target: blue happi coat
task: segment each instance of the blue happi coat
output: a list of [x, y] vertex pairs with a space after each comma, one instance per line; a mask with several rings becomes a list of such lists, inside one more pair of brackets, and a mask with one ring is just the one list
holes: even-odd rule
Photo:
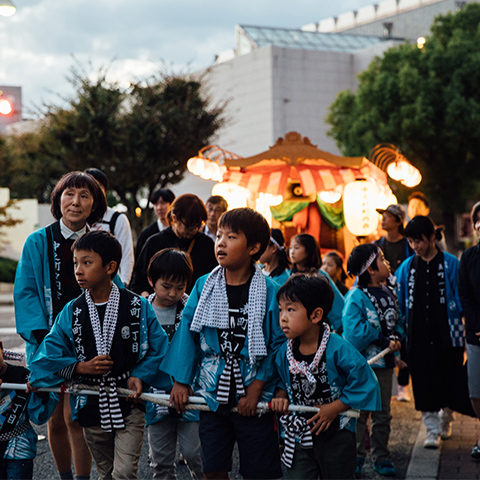
[[[351, 344], [335, 333], [331, 333], [328, 342], [325, 352], [325, 358], [330, 389], [333, 398], [340, 400], [351, 408], [360, 410], [375, 411], [381, 410], [380, 392], [377, 378], [365, 359]], [[286, 355], [287, 347], [286, 343], [280, 347], [276, 357], [275, 364], [281, 380], [278, 386], [287, 392], [290, 402], [293, 403], [293, 395], [288, 360]], [[341, 414], [340, 428], [346, 428], [351, 431], [356, 431], [356, 420]]]
[[[219, 379], [225, 367], [225, 361], [222, 355], [218, 339], [217, 329], [209, 327], [204, 327], [201, 332], [192, 332], [190, 328], [198, 301], [208, 276], [206, 275], [197, 280], [184, 309], [182, 320], [171, 343], [167, 354], [162, 362], [161, 369], [171, 375], [180, 383], [192, 385], [195, 394], [202, 396], [213, 411], [217, 410], [219, 405], [216, 399]], [[267, 353], [267, 357], [259, 357], [253, 366], [249, 361], [248, 336], [240, 353], [240, 370], [245, 388], [255, 379], [267, 382], [261, 394], [260, 401], [270, 401], [273, 396], [275, 385], [278, 378], [274, 365], [274, 357], [280, 345], [287, 340], [280, 328], [278, 304], [276, 296], [279, 286], [271, 279], [266, 277], [267, 296], [266, 301], [266, 311], [263, 323], [263, 331]]]
[[[52, 329], [43, 341], [32, 361], [31, 384], [36, 387], [48, 387], [61, 384], [65, 379], [55, 374], [70, 366], [78, 361], [74, 340], [74, 336], [72, 331], [74, 318], [72, 305], [75, 301], [70, 301], [59, 314]], [[137, 302], [132, 308], [138, 309], [138, 317], [140, 324], [139, 354], [137, 362], [130, 375], [141, 379], [145, 384], [154, 386], [161, 389], [167, 388], [170, 384], [169, 377], [159, 370], [160, 363], [168, 348], [168, 337], [160, 325], [152, 308], [146, 299], [129, 292]], [[73, 420], [77, 418], [78, 411], [86, 405], [86, 395], [77, 395], [71, 394], [70, 399]], [[75, 380], [81, 384], [81, 377]]]
[[[47, 232], [46, 228], [41, 228], [28, 236], [24, 245], [21, 257], [17, 267], [14, 286], [15, 321], [17, 332], [26, 342], [26, 363], [30, 366], [30, 362], [38, 347], [38, 343], [33, 334], [34, 330], [50, 330], [54, 322], [53, 314], [52, 293], [48, 248]], [[115, 282], [121, 289], [123, 285], [117, 274]]]
[[[447, 252], [443, 252], [444, 258], [443, 266], [445, 275], [446, 303], [451, 343], [451, 347], [463, 347], [465, 344], [465, 328], [462, 316], [462, 308], [458, 291], [458, 278], [459, 260], [453, 255]], [[413, 313], [414, 293], [415, 284], [414, 277], [415, 273], [411, 267], [415, 255], [406, 259], [395, 272], [399, 286], [398, 298], [399, 302], [399, 307], [404, 315], [407, 327]]]
[[[360, 351], [367, 361], [380, 353], [383, 349], [388, 347], [389, 341], [383, 348], [379, 345], [373, 343], [382, 336], [382, 331], [379, 316], [374, 306], [366, 294], [358, 287], [354, 287], [346, 294], [342, 320], [344, 329], [343, 334], [344, 338], [350, 342], [356, 349]], [[395, 328], [395, 332], [400, 340], [405, 336], [403, 315], [398, 311], [398, 320]], [[378, 360], [371, 366], [377, 368], [385, 368], [385, 357]]]
[[[52, 393], [48, 393], [45, 400], [35, 393], [31, 393], [26, 405], [26, 409], [18, 421], [17, 427], [25, 422], [29, 423], [28, 429], [19, 435], [9, 440], [3, 459], [12, 460], [23, 460], [35, 458], [37, 451], [37, 444], [38, 436], [30, 422], [39, 425], [46, 423], [52, 414], [58, 403], [58, 398], [56, 394]], [[16, 395], [15, 390], [3, 389], [0, 392], [0, 429], [6, 419], [6, 415]]]

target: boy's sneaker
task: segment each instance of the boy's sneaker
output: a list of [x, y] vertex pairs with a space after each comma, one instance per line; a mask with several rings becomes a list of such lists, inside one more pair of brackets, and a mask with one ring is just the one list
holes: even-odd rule
[[390, 461], [386, 460], [385, 461], [379, 462], [375, 462], [373, 465], [373, 469], [378, 473], [383, 476], [395, 476], [396, 474], [396, 470], [392, 463]]
[[424, 442], [424, 448], [435, 449], [439, 448], [440, 444], [440, 435], [437, 434], [433, 432], [427, 432], [427, 436], [425, 441]]
[[362, 470], [365, 460], [363, 457], [357, 457], [357, 465], [355, 473], [355, 478], [358, 479], [362, 478]]
[[397, 398], [396, 396], [397, 401], [402, 402], [409, 402], [410, 400], [410, 396], [405, 386], [398, 385], [397, 392]]
[[441, 431], [440, 436], [442, 440], [446, 440], [450, 438], [452, 435], [452, 422], [444, 422], [446, 423], [441, 423]]
[[478, 445], [478, 443], [476, 443], [473, 448], [471, 454], [472, 458], [476, 459], [476, 460], [480, 459], [480, 448]]

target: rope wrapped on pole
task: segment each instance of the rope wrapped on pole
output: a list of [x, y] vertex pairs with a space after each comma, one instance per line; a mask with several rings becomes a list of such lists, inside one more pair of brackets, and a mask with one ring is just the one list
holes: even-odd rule
[[[99, 387], [82, 384], [69, 383], [65, 384], [60, 387], [48, 387], [38, 388], [39, 392], [68, 393], [79, 395], [99, 395]], [[171, 407], [169, 394], [157, 394], [145, 392], [140, 395], [139, 399], [164, 406]], [[184, 407], [188, 410], [211, 411], [203, 398], [193, 396], [188, 398], [188, 403]], [[301, 412], [316, 413], [321, 409], [317, 407], [290, 404], [288, 410], [294, 412]], [[1, 389], [24, 390], [28, 389], [26, 384], [4, 383], [3, 382], [0, 387]], [[256, 413], [260, 414], [268, 412], [271, 408], [269, 402], [258, 402]], [[374, 363], [392, 351], [387, 348], [368, 361], [369, 365]], [[131, 390], [123, 388], [117, 388], [118, 395], [126, 397], [132, 396], [136, 393]], [[349, 409], [341, 414], [350, 417], [359, 418], [359, 410]], [[231, 412], [238, 412], [236, 406]]]
[[[40, 392], [69, 393], [79, 395], [99, 395], [99, 387], [89, 385], [77, 384], [70, 384], [59, 387], [46, 387], [38, 388], [39, 393]], [[140, 399], [164, 406], [171, 407], [169, 395], [165, 394], [142, 393], [139, 398]], [[211, 411], [202, 397], [189, 397], [189, 403], [184, 407], [189, 410]], [[319, 409], [318, 407], [298, 405], [291, 404], [288, 411], [317, 413]], [[2, 383], [0, 387], [3, 389], [26, 390], [27, 384]], [[267, 413], [270, 409], [270, 402], [258, 402], [256, 414]], [[131, 390], [117, 387], [118, 395], [126, 397], [136, 393]], [[355, 410], [349, 410], [341, 414], [351, 417], [358, 418], [359, 412]], [[236, 412], [238, 408], [234, 407], [231, 411]]]

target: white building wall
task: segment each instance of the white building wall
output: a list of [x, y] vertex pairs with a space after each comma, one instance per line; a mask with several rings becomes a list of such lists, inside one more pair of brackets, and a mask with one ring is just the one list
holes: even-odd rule
[[266, 47], [214, 66], [210, 69], [205, 78], [209, 93], [214, 102], [229, 102], [225, 111], [227, 124], [219, 133], [215, 143], [225, 149], [243, 156], [248, 156], [264, 150], [271, 144], [274, 137], [273, 133], [272, 62], [271, 47]]
[[274, 133], [275, 139], [284, 135], [290, 131], [296, 131], [307, 137], [320, 148], [335, 153], [339, 153], [334, 140], [325, 135], [330, 127], [324, 123], [330, 105], [335, 99], [339, 91], [354, 88], [353, 54], [348, 53], [315, 51], [311, 50], [296, 50], [277, 47], [272, 47], [273, 67], [272, 76], [273, 80], [274, 124]]
[[[292, 49], [273, 46], [268, 46], [217, 65], [213, 66], [205, 76], [213, 102], [228, 102], [225, 113], [228, 119], [227, 125], [218, 132], [214, 143], [225, 149], [243, 156], [250, 156], [266, 150], [280, 137], [291, 131], [296, 131], [307, 137], [321, 149], [334, 153], [339, 153], [334, 140], [327, 136], [328, 126], [325, 121], [328, 110], [340, 91], [347, 89], [355, 90], [357, 83], [356, 74], [366, 68], [375, 55], [379, 55], [395, 42], [385, 42], [372, 48], [353, 53]], [[181, 182], [175, 190], [183, 193], [186, 185]]]

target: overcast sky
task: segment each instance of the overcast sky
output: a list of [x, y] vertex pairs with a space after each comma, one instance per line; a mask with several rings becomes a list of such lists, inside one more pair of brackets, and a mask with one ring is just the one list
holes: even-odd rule
[[109, 69], [112, 78], [124, 82], [141, 79], [158, 70], [162, 62], [174, 70], [193, 71], [212, 65], [216, 54], [235, 47], [234, 28], [236, 24], [295, 28], [374, 3], [374, 0], [202, 0], [13, 0], [18, 12], [11, 17], [0, 17], [0, 85], [22, 86], [24, 112], [43, 102], [60, 102], [58, 95], [69, 95], [71, 90], [66, 78], [75, 58], [92, 73], [114, 61]]

